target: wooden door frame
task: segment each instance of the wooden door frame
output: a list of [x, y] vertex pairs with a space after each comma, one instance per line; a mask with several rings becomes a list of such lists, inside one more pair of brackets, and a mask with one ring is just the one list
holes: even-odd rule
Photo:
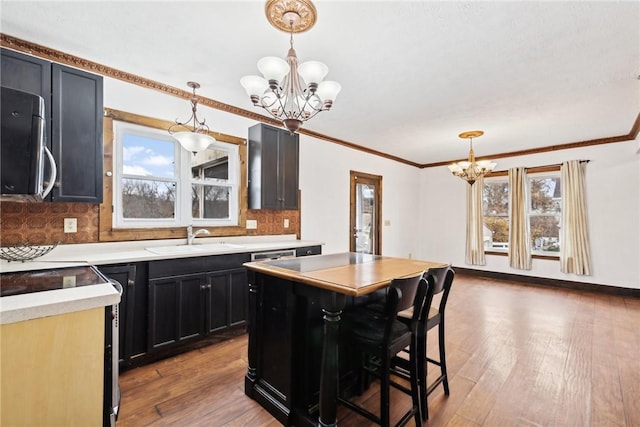
[[350, 252], [355, 252], [355, 240], [353, 236], [355, 225], [356, 203], [356, 190], [355, 192], [356, 183], [363, 179], [365, 180], [372, 181], [376, 189], [374, 211], [375, 209], [375, 244], [373, 249], [374, 255], [381, 255], [381, 247], [382, 205], [382, 176], [350, 170], [350, 209], [349, 232], [349, 248]]

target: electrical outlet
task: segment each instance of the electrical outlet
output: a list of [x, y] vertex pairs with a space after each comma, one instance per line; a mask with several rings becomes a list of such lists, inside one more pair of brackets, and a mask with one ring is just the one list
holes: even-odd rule
[[77, 218], [64, 218], [64, 233], [76, 233], [77, 231]]
[[63, 276], [63, 288], [71, 288], [76, 286], [76, 277], [75, 275], [73, 276]]
[[257, 229], [257, 220], [246, 220], [246, 229]]
[[284, 228], [289, 228], [289, 219], [284, 219]]

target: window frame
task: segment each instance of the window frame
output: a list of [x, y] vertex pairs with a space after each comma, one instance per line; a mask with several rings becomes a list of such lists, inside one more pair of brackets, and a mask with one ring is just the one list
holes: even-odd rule
[[[194, 155], [185, 149], [164, 130], [146, 126], [119, 121], [114, 121], [114, 137], [113, 154], [115, 161], [113, 203], [114, 209], [113, 224], [115, 228], [129, 228], [170, 227], [194, 225], [201, 227], [215, 227], [238, 226], [238, 216], [232, 214], [238, 211], [238, 186], [239, 182], [238, 149], [237, 145], [216, 141], [208, 148], [228, 153], [228, 179], [193, 179], [191, 160]], [[123, 212], [124, 208], [122, 196], [123, 180], [128, 178], [133, 179], [150, 180], [175, 183], [174, 213], [173, 218], [125, 218]], [[151, 176], [128, 175], [123, 172], [123, 138], [125, 134], [140, 136], [161, 141], [173, 142], [174, 177], [170, 178]], [[192, 187], [195, 185], [228, 187], [229, 193], [228, 214], [226, 218], [192, 218]]]
[[[532, 200], [531, 195], [532, 193], [531, 188], [532, 186], [531, 179], [546, 179], [550, 178], [559, 180], [557, 185], [561, 185], [561, 175], [559, 170], [556, 172], [548, 172], [550, 171], [535, 173], [528, 173], [527, 176], [528, 193], [529, 199], [527, 205], [527, 211], [530, 227], [530, 234], [531, 232], [531, 221], [533, 217], [558, 217], [558, 225], [559, 231], [562, 227], [562, 214], [561, 210], [562, 202], [562, 193], [560, 199], [560, 210], [556, 213], [534, 213], [532, 209]], [[535, 251], [535, 245], [532, 244], [531, 251], [532, 255], [545, 256], [554, 256], [559, 257], [559, 251]], [[560, 243], [560, 234], [558, 237], [558, 245], [562, 244]]]
[[[532, 216], [559, 216], [559, 228], [562, 229], [562, 215], [561, 211], [556, 214], [546, 214], [532, 213], [531, 208], [531, 178], [557, 178], [560, 186], [561, 180], [560, 165], [553, 165], [531, 168], [527, 168], [527, 194], [529, 198], [526, 205], [528, 218], [530, 224]], [[553, 251], [535, 251], [532, 243], [531, 250], [532, 258], [543, 259], [559, 260], [560, 253]], [[503, 181], [508, 181], [508, 171], [495, 171], [485, 176], [484, 181], [485, 186], [488, 182]], [[508, 245], [505, 249], [497, 248], [485, 249], [485, 254], [494, 255], [508, 256]], [[484, 221], [484, 205], [483, 207], [483, 225]]]
[[[103, 179], [104, 197], [103, 202], [95, 208], [100, 210], [99, 219], [98, 241], [114, 241], [165, 239], [173, 239], [186, 236], [185, 225], [165, 226], [155, 226], [141, 228], [127, 227], [115, 227], [113, 218], [115, 210], [113, 203], [113, 197], [115, 185], [115, 160], [113, 156], [115, 143], [115, 137], [114, 122], [120, 121], [160, 130], [164, 132], [174, 123], [169, 121], [162, 120], [109, 108], [105, 108], [103, 124], [104, 146], [104, 167], [105, 173]], [[238, 190], [237, 225], [222, 226], [218, 225], [202, 225], [198, 221], [198, 226], [207, 228], [213, 236], [238, 236], [247, 234], [246, 224], [247, 210], [247, 173], [246, 169], [247, 159], [247, 139], [216, 132], [210, 132], [210, 135], [218, 141], [231, 144], [237, 147], [238, 153], [237, 163], [239, 175], [237, 180]]]
[[[114, 120], [114, 142], [113, 146], [114, 170], [114, 188], [112, 201], [114, 209], [113, 222], [114, 228], [138, 228], [172, 226], [181, 226], [180, 201], [182, 189], [180, 168], [182, 163], [180, 149], [175, 142], [173, 149], [174, 163], [173, 167], [174, 177], [170, 178], [124, 174], [123, 149], [122, 138], [125, 133], [159, 140], [170, 141], [171, 135], [162, 135], [160, 130], [139, 125]], [[125, 218], [123, 214], [124, 204], [122, 199], [123, 179], [133, 179], [150, 180], [166, 182], [171, 182], [175, 183], [174, 215], [172, 219], [158, 218], [137, 218], [133, 219]]]

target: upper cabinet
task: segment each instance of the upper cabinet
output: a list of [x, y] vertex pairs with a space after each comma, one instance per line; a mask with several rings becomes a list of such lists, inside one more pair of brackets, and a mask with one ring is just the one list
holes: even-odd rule
[[[51, 194], [51, 201], [102, 203], [103, 146], [102, 141], [103, 95], [103, 77], [9, 50], [1, 49], [1, 85], [41, 95], [45, 102], [47, 144], [53, 154], [58, 170], [58, 174], [54, 188]], [[44, 176], [50, 176], [48, 170]]]
[[299, 134], [291, 135], [288, 131], [263, 124], [259, 124], [249, 128], [248, 152], [249, 156], [248, 163], [248, 209], [255, 209], [298, 210], [298, 197], [299, 139]]

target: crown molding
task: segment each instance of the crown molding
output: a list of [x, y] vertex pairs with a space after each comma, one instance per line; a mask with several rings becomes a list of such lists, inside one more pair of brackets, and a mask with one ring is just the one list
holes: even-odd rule
[[[0, 46], [11, 49], [98, 74], [188, 100], [193, 96], [192, 92], [171, 86], [102, 64], [2, 33], [0, 33]], [[584, 147], [594, 145], [613, 143], [634, 140], [640, 131], [640, 112], [629, 133], [624, 135], [530, 149], [496, 154], [485, 156], [495, 159]], [[422, 169], [432, 167], [444, 166], [464, 159], [422, 164], [369, 148], [307, 129], [302, 127], [298, 133], [356, 150]], [[215, 109], [279, 127], [283, 124], [272, 118], [247, 110], [217, 101], [213, 99], [197, 95], [198, 103]]]

